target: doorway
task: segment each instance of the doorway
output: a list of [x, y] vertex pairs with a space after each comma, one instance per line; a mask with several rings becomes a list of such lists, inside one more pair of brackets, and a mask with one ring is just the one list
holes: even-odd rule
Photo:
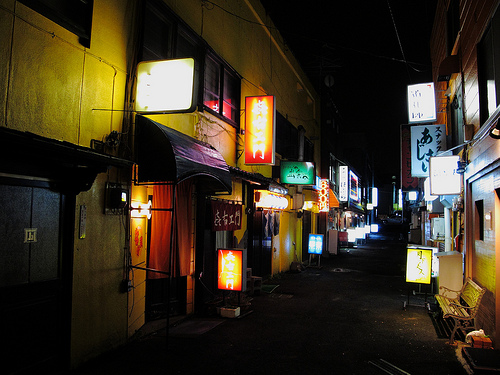
[[62, 275], [62, 232], [61, 228], [64, 196], [47, 188], [34, 186], [0, 185], [0, 266], [2, 270], [0, 274], [0, 293], [2, 297], [2, 304], [0, 308], [0, 322], [3, 341], [7, 344], [3, 350], [8, 360], [2, 362], [7, 374], [13, 373], [54, 371], [63, 367], [63, 350], [70, 329], [64, 323], [67, 317], [64, 313], [65, 303], [63, 297], [64, 286]]

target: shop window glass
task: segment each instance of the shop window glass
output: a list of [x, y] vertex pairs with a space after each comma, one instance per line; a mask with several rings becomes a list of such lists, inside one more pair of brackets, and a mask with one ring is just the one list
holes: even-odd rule
[[474, 227], [475, 239], [483, 241], [484, 239], [484, 205], [483, 200], [479, 200], [475, 202], [475, 221], [474, 219], [475, 224]]
[[204, 106], [217, 113], [219, 113], [220, 97], [220, 71], [219, 66], [214, 60], [207, 56], [205, 63], [204, 86]]
[[204, 95], [203, 102], [206, 109], [229, 120], [234, 123], [238, 123], [239, 117], [240, 87], [240, 79], [213, 56], [211, 54], [207, 54], [205, 61], [204, 86]]
[[481, 123], [483, 123], [493, 114], [500, 102], [500, 15], [498, 12], [493, 18], [489, 27], [478, 47], [478, 61], [479, 67], [478, 71], [480, 95], [480, 111]]

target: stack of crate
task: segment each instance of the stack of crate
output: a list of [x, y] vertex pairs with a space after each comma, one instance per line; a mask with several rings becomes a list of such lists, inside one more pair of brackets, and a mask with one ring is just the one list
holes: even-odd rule
[[247, 268], [247, 292], [249, 295], [260, 294], [260, 293], [262, 286], [262, 277], [254, 276], [252, 274], [252, 268]]

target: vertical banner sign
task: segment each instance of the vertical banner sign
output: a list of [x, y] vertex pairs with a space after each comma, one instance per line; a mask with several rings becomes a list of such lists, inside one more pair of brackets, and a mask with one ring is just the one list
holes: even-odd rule
[[322, 212], [329, 212], [329, 203], [330, 198], [329, 195], [330, 191], [329, 186], [329, 180], [327, 179], [321, 179], [320, 182], [319, 188], [318, 201], [319, 211]]
[[434, 84], [433, 82], [421, 84], [411, 85], [408, 86], [408, 92], [407, 97], [408, 103], [409, 123], [419, 123], [436, 121], [436, 106]]
[[343, 202], [349, 201], [348, 200], [348, 167], [346, 166], [340, 166], [340, 173], [339, 180], [340, 178], [339, 189], [339, 200]]
[[255, 97], [246, 97], [245, 100], [245, 164], [264, 164], [275, 165], [275, 124], [276, 120], [275, 111], [275, 96], [257, 96]]
[[410, 130], [411, 132], [411, 175], [414, 177], [429, 177], [429, 162], [430, 158], [436, 156], [438, 152], [445, 151], [446, 149], [446, 135], [445, 124], [439, 125], [430, 125], [412, 126]]
[[432, 249], [424, 249], [413, 247], [407, 247], [407, 259], [406, 282], [418, 283], [425, 284], [430, 284], [431, 280], [432, 258]]
[[411, 146], [410, 125], [404, 124], [406, 125], [401, 125], [400, 135], [401, 151], [401, 186], [403, 191], [408, 191], [414, 189], [418, 187], [418, 178], [412, 176], [411, 167]]
[[243, 269], [243, 250], [225, 249], [218, 249], [218, 289], [234, 291], [242, 291]]
[[213, 200], [211, 203], [212, 213], [212, 231], [232, 231], [241, 229], [242, 209], [242, 204], [234, 204], [222, 201], [217, 201]]

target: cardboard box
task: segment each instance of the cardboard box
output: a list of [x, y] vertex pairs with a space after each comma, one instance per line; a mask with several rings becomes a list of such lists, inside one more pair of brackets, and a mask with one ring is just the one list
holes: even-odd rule
[[475, 348], [491, 348], [492, 346], [492, 342], [490, 338], [486, 337], [477, 337], [473, 336], [472, 339], [472, 347]]
[[222, 317], [231, 318], [235, 318], [239, 316], [240, 314], [240, 307], [232, 308], [226, 307], [224, 307], [220, 309], [220, 314]]

